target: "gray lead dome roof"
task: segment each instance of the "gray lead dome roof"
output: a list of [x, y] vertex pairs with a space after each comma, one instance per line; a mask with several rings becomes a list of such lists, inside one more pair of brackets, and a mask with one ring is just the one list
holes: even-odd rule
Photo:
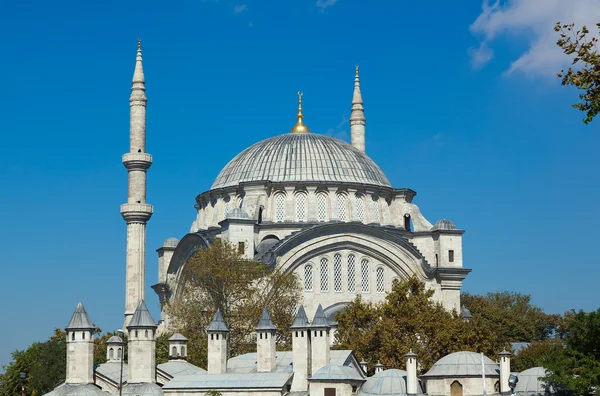
[[260, 181], [283, 182], [341, 182], [391, 187], [389, 180], [377, 165], [367, 155], [344, 141], [328, 136], [308, 133], [304, 134], [294, 134], [290, 133], [273, 137], [257, 143], [244, 150], [229, 162], [222, 170], [216, 179], [211, 189], [235, 186], [242, 182]]

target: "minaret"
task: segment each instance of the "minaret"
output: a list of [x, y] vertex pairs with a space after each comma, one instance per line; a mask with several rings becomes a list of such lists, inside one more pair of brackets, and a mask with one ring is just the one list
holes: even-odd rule
[[68, 325], [65, 328], [67, 340], [67, 353], [66, 384], [89, 384], [94, 383], [93, 370], [94, 347], [93, 332], [95, 327], [91, 322], [87, 313], [81, 301], [77, 306]]
[[129, 331], [128, 346], [128, 384], [137, 383], [155, 383], [156, 379], [155, 349], [156, 347], [156, 325], [143, 300], [141, 300], [130, 321], [127, 330]]
[[325, 316], [322, 306], [319, 304], [316, 312], [310, 327], [311, 334], [310, 338], [311, 346], [311, 372], [313, 375], [320, 369], [330, 363], [330, 329], [331, 327]]
[[300, 306], [297, 313], [294, 321], [291, 327], [292, 333], [292, 354], [294, 375], [291, 387], [291, 392], [302, 392], [308, 390], [308, 384], [307, 379], [310, 373], [310, 366], [311, 362], [310, 355], [311, 350], [310, 337], [310, 326], [303, 306]]
[[360, 151], [365, 152], [365, 129], [366, 119], [364, 113], [363, 102], [360, 88], [359, 67], [356, 65], [355, 74], [354, 91], [353, 95], [350, 122], [351, 144]]
[[226, 373], [227, 367], [227, 337], [229, 332], [219, 308], [217, 310], [211, 322], [207, 328], [208, 338], [208, 374], [221, 374]]
[[139, 302], [145, 299], [145, 266], [146, 244], [146, 223], [153, 214], [153, 206], [146, 203], [146, 172], [152, 163], [152, 156], [146, 153], [146, 107], [145, 82], [142, 61], [141, 41], [139, 39], [130, 100], [130, 152], [123, 155], [122, 161], [128, 172], [128, 199], [126, 204], [121, 205], [121, 213], [127, 224], [126, 275], [125, 320], [124, 328], [126, 328]]
[[275, 339], [276, 329], [273, 323], [266, 307], [265, 307], [263, 311], [256, 330], [257, 334], [257, 372], [261, 373], [266, 372], [271, 372], [275, 371], [276, 365], [276, 344]]

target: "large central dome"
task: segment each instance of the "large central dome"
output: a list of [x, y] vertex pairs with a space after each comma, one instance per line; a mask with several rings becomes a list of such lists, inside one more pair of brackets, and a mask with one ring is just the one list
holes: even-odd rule
[[221, 171], [213, 184], [212, 189], [235, 186], [243, 182], [260, 181], [283, 182], [339, 182], [391, 187], [389, 180], [377, 165], [364, 153], [347, 143], [338, 139], [323, 135], [307, 133], [291, 133], [273, 137], [254, 144], [233, 158]]

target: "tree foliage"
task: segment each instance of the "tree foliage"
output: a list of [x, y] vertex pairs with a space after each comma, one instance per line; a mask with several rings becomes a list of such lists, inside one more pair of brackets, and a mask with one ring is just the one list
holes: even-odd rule
[[[573, 107], [586, 113], [586, 117], [582, 121], [587, 124], [590, 123], [600, 110], [600, 54], [597, 46], [598, 38], [593, 36], [585, 25], [576, 31], [575, 24], [562, 24], [559, 22], [555, 25], [554, 30], [559, 33], [560, 37], [557, 42], [565, 54], [573, 57], [572, 65], [566, 72], [562, 70], [558, 73], [558, 77], [562, 79], [562, 85], [570, 85], [584, 91], [579, 95], [581, 102], [574, 104]], [[600, 30], [600, 23], [597, 25]]]
[[546, 340], [533, 342], [527, 347], [517, 352], [511, 362], [511, 371], [520, 372], [527, 369], [535, 367], [546, 367], [549, 361], [553, 360], [561, 353], [564, 348], [564, 346], [561, 340], [557, 338], [551, 338]]
[[293, 273], [286, 273], [268, 268], [265, 264], [244, 258], [237, 248], [228, 243], [217, 240], [214, 244], [205, 249], [198, 249], [184, 264], [183, 293], [165, 308], [172, 320], [173, 327], [189, 339], [188, 360], [201, 367], [207, 367], [207, 343], [205, 330], [217, 308], [221, 311], [230, 331], [229, 340], [230, 355], [234, 356], [255, 350], [254, 336], [256, 327], [264, 307], [268, 308], [272, 319], [277, 329], [277, 341], [279, 346], [283, 347], [291, 344], [291, 334], [289, 330], [294, 317], [295, 309], [301, 301], [302, 295], [297, 276]]
[[350, 304], [348, 308], [336, 316], [338, 327], [336, 348], [354, 350], [358, 357], [372, 363], [379, 361], [386, 367], [395, 368], [405, 368], [405, 355], [411, 349], [419, 356], [420, 370], [425, 371], [436, 361], [450, 353], [462, 350], [470, 350], [494, 356], [503, 345], [498, 345], [493, 335], [486, 328], [478, 329], [463, 320], [457, 312], [448, 312], [440, 303], [433, 300], [433, 291], [426, 289], [424, 284], [414, 276], [407, 280], [394, 283], [391, 291], [383, 302], [378, 304], [365, 302], [358, 298]]
[[498, 344], [507, 344], [511, 342], [530, 342], [541, 341], [553, 336], [560, 322], [560, 315], [545, 314], [542, 309], [531, 303], [531, 296], [513, 292], [504, 291], [491, 293], [484, 295], [474, 295], [467, 293], [461, 294], [461, 303], [471, 312], [473, 325], [479, 329], [485, 329], [496, 337]]

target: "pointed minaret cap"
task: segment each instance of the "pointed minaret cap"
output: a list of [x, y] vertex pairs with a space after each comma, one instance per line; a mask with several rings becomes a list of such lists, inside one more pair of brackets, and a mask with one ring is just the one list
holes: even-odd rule
[[218, 332], [220, 333], [225, 332], [229, 332], [229, 331], [226, 324], [225, 323], [222, 315], [220, 309], [217, 309], [216, 313], [214, 315], [212, 320], [208, 326], [207, 328], [207, 332]]
[[499, 356], [502, 357], [507, 356], [507, 357], [511, 356], [511, 353], [509, 352], [504, 348], [502, 352], [499, 353]]
[[275, 331], [276, 329], [272, 321], [268, 311], [266, 307], [263, 310], [262, 314], [257, 327], [256, 330], [259, 331]]
[[291, 327], [291, 329], [303, 329], [309, 327], [308, 323], [308, 319], [305, 311], [302, 305], [299, 308], [294, 321]]
[[302, 102], [302, 99], [303, 93], [299, 91], [298, 92], [298, 105], [297, 122], [292, 128], [290, 132], [291, 133], [310, 133], [310, 131], [308, 127], [303, 123]]
[[324, 313], [324, 311], [321, 305], [322, 304], [319, 304], [311, 325], [312, 328], [325, 328], [329, 329], [331, 327]]
[[142, 58], [141, 39], [138, 39], [137, 51], [136, 58], [136, 62], [134, 74], [133, 79], [133, 83], [138, 83], [136, 82], [144, 83], [145, 81], [144, 75]]
[[358, 109], [359, 110], [363, 110], [363, 101], [360, 86], [359, 70], [359, 66], [357, 64], [355, 71], [354, 91], [353, 95], [352, 104], [352, 110]]
[[153, 318], [148, 310], [144, 300], [140, 300], [140, 301], [127, 327], [128, 329], [133, 328], [156, 328], [157, 326]]
[[74, 312], [70, 321], [66, 327], [65, 326], [65, 330], [93, 329], [96, 327], [92, 323], [82, 303], [79, 302]]

